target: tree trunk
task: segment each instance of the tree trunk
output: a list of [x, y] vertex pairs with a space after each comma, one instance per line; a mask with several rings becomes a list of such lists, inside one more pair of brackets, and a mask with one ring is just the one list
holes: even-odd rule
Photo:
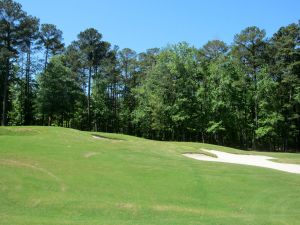
[[202, 143], [205, 143], [204, 132], [203, 130], [201, 133]]
[[256, 149], [256, 135], [255, 130], [259, 129], [258, 128], [258, 104], [257, 87], [257, 78], [256, 73], [257, 69], [255, 65], [254, 68], [254, 75], [253, 73], [254, 79], [254, 96], [255, 94], [254, 99], [254, 122], [255, 127], [253, 132], [252, 145], [252, 149]]
[[52, 124], [52, 119], [51, 114], [48, 118], [48, 126], [51, 126]]
[[48, 59], [49, 50], [50, 49], [46, 48], [45, 59], [44, 68], [44, 72], [46, 70], [48, 62], [47, 63]]
[[87, 108], [88, 114], [88, 128], [90, 131], [91, 127], [91, 123], [90, 112], [90, 103], [91, 87], [91, 83], [92, 69], [93, 68], [89, 67], [89, 71], [88, 82], [88, 110]]
[[25, 125], [29, 125], [31, 121], [31, 112], [30, 107], [31, 109], [30, 102], [30, 68], [31, 64], [30, 55], [30, 48], [29, 46], [29, 50], [27, 53], [26, 65], [25, 80], [25, 98], [24, 115], [24, 123]]
[[6, 61], [6, 73], [4, 77], [3, 90], [3, 94], [2, 111], [2, 119], [1, 124], [2, 126], [6, 126], [7, 124], [7, 101], [8, 83], [9, 75], [10, 65], [9, 58], [7, 58]]

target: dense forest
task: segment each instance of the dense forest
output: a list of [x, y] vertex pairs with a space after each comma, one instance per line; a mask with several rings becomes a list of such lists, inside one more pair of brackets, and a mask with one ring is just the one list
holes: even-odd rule
[[296, 22], [280, 28], [272, 37], [266, 37], [266, 31], [254, 26], [246, 28], [234, 36], [232, 44], [228, 45], [220, 40], [210, 40], [200, 50], [184, 42], [162, 48], [153, 48], [139, 54], [130, 48], [121, 49], [102, 39], [102, 34], [94, 28], [89, 28], [79, 33], [76, 40], [66, 47], [63, 41], [63, 32], [53, 24], [40, 24], [39, 19], [26, 13], [20, 4], [11, 0], [0, 0], [0, 105], [1, 125], [54, 125], [94, 131], [119, 132], [159, 140], [196, 141], [239, 147], [245, 149], [258, 149], [276, 151], [300, 151], [300, 23]]

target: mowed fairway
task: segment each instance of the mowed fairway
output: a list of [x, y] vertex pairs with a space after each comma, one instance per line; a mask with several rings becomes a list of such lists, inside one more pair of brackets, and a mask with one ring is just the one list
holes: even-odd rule
[[[93, 138], [94, 133], [54, 127], [15, 127], [11, 128], [0, 128], [0, 225], [26, 225], [71, 224], [90, 225], [99, 224], [108, 225], [153, 224], [172, 225], [221, 224], [278, 225], [282, 224], [293, 225], [300, 224], [300, 175], [263, 168], [230, 164], [199, 161], [181, 156], [186, 152], [198, 152], [202, 148], [245, 154], [255, 154], [251, 152], [245, 152], [234, 149], [194, 143], [160, 142], [122, 135], [112, 134], [99, 134], [113, 139]], [[254, 153], [275, 157], [281, 162], [300, 163], [300, 155], [287, 153]]]

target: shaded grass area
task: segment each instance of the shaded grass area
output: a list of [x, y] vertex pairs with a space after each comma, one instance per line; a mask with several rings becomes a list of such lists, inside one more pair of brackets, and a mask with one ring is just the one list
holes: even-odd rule
[[[220, 163], [202, 162], [184, 157], [181, 153], [202, 153], [201, 148], [217, 150], [240, 154], [261, 154], [278, 158], [278, 160], [300, 162], [300, 154], [246, 152], [224, 147], [204, 144], [152, 141], [126, 135], [83, 132], [71, 129], [50, 127], [16, 127], [12, 128], [0, 128], [0, 225], [65, 224], [105, 224], [109, 225], [126, 224], [181, 224], [250, 224], [262, 225], [269, 224], [297, 224], [300, 220], [300, 176], [274, 170], [255, 167]], [[7, 133], [25, 133], [27, 128], [30, 135], [12, 135]], [[94, 139], [91, 135], [98, 135], [109, 139]]]
[[114, 137], [104, 136], [106, 135], [101, 135], [93, 133], [92, 136], [93, 137], [101, 139], [115, 140], [118, 141], [124, 141], [124, 139]]
[[200, 150], [191, 152], [185, 152], [181, 154], [198, 154], [207, 156], [215, 158], [217, 158], [217, 155], [214, 154], [210, 152], [205, 151], [201, 149]]

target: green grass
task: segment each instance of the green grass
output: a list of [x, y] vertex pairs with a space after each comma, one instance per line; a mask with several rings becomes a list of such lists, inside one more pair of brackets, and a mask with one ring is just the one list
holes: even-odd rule
[[91, 136], [96, 133], [82, 132], [70, 129], [50, 127], [19, 127], [5, 128], [1, 127], [0, 132], [0, 225], [7, 225], [76, 225], [129, 225], [133, 224], [191, 225], [202, 224], [223, 225], [242, 224], [255, 225], [278, 225], [282, 224], [293, 225], [300, 224], [300, 175], [256, 167], [198, 161], [182, 156], [181, 153], [190, 152], [201, 152], [201, 148], [220, 150], [240, 154], [261, 154], [275, 157], [284, 162], [300, 163], [300, 154], [245, 152], [234, 149], [205, 144], [152, 141], [124, 135], [97, 133], [102, 137], [108, 137], [108, 139], [96, 139]]

